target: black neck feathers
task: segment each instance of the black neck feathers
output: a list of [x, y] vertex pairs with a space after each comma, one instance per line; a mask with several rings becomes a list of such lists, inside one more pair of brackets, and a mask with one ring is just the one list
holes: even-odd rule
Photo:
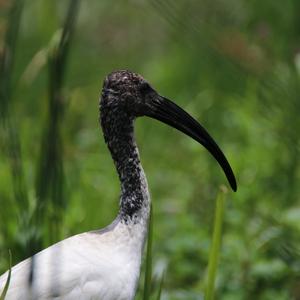
[[147, 185], [143, 170], [141, 166], [137, 146], [134, 137], [134, 117], [130, 115], [123, 109], [122, 105], [114, 105], [114, 103], [119, 103], [114, 98], [119, 96], [111, 92], [107, 93], [103, 90], [100, 106], [100, 120], [103, 131], [105, 141], [110, 151], [118, 173], [121, 184], [120, 215], [121, 220], [135, 219], [139, 214], [138, 213], [145, 204], [147, 196]]

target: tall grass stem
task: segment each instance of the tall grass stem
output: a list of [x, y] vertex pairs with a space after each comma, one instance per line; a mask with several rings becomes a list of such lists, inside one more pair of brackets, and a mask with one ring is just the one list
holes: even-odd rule
[[[65, 102], [63, 90], [66, 66], [71, 40], [74, 30], [76, 17], [79, 9], [79, 0], [70, 0], [68, 9], [64, 23], [63, 28], [55, 33], [48, 47], [48, 114], [47, 119], [42, 132], [39, 161], [38, 163], [36, 177], [36, 193], [37, 199], [36, 222], [40, 226], [47, 218], [48, 232], [47, 243], [51, 244], [59, 238], [62, 219], [66, 204], [64, 190], [63, 153], [62, 128], [65, 108]], [[38, 242], [37, 248], [41, 248], [41, 242]]]
[[227, 189], [222, 186], [217, 197], [215, 214], [212, 241], [209, 258], [207, 278], [206, 283], [205, 296], [205, 300], [214, 300], [215, 285], [217, 270], [221, 246], [222, 234], [222, 229], [224, 213], [225, 196]]
[[11, 276], [12, 260], [12, 255], [10, 249], [9, 252], [9, 267], [7, 279], [3, 290], [0, 296], [0, 300], [4, 300], [6, 296], [10, 282]]

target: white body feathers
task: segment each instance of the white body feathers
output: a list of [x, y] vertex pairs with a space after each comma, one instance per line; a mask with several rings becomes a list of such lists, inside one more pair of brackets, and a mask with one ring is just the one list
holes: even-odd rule
[[[62, 299], [69, 300], [73, 299], [114, 300], [130, 300], [134, 298], [140, 271], [141, 259], [144, 241], [147, 229], [147, 221], [142, 219], [140, 223], [127, 225], [117, 220], [110, 226], [111, 228], [107, 230], [84, 233], [70, 237], [42, 251], [35, 255], [34, 264], [34, 277], [32, 289], [28, 287], [31, 259], [28, 259], [15, 266], [12, 270], [10, 286], [5, 300], [35, 300], [54, 299], [58, 300]], [[0, 289], [2, 290], [6, 281], [7, 273], [0, 277]]]

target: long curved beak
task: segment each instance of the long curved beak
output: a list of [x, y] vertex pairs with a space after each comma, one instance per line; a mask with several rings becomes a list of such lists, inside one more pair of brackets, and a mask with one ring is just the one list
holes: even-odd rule
[[151, 109], [149, 109], [143, 114], [145, 115], [158, 120], [173, 127], [189, 136], [204, 146], [212, 155], [216, 159], [223, 170], [232, 189], [235, 191], [237, 190], [237, 186], [235, 177], [233, 172], [225, 156], [219, 147], [213, 139], [208, 133], [197, 121], [181, 108], [177, 105], [171, 101], [164, 97], [158, 95], [151, 103]]

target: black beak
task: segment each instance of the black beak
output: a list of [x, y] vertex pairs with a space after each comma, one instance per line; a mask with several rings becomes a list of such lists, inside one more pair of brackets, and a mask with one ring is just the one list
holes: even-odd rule
[[225, 156], [219, 147], [213, 139], [203, 127], [193, 118], [186, 112], [177, 105], [171, 101], [163, 97], [160, 96], [151, 102], [151, 109], [149, 109], [143, 114], [145, 115], [158, 120], [173, 127], [189, 136], [204, 146], [213, 156], [216, 159], [223, 170], [233, 191], [237, 191], [237, 186], [235, 177], [231, 168]]

